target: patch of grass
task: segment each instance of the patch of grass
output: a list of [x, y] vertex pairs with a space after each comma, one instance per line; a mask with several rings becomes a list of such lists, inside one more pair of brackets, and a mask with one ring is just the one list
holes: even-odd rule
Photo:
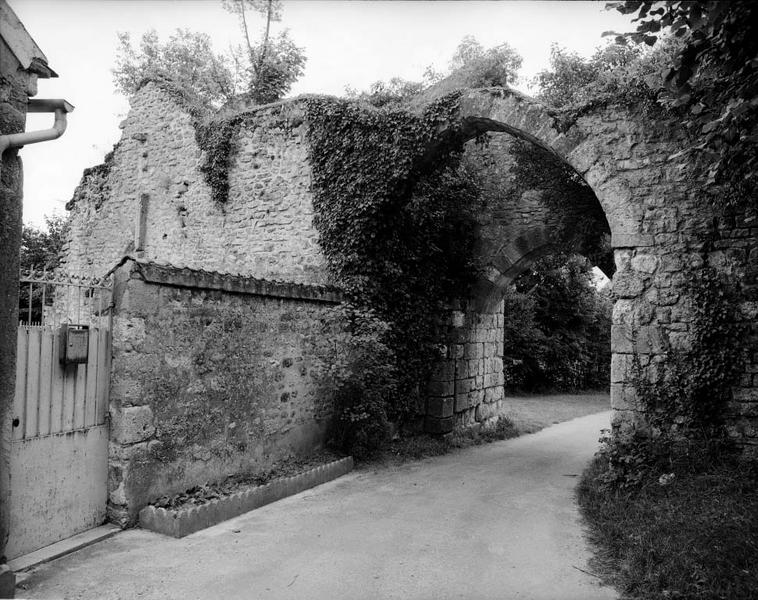
[[547, 394], [521, 395], [517, 397], [506, 397], [505, 402], [507, 408], [505, 415], [513, 424], [520, 434], [533, 433], [554, 424], [600, 412], [610, 410], [610, 400], [608, 392], [590, 392], [573, 394]]
[[395, 439], [382, 451], [373, 456], [369, 463], [372, 467], [378, 464], [398, 464], [446, 454], [459, 449], [517, 437], [519, 433], [508, 419], [504, 417], [500, 417], [493, 426], [486, 428], [471, 428], [443, 436], [435, 436], [423, 434]]
[[640, 486], [623, 489], [602, 484], [603, 476], [609, 468], [607, 458], [598, 456], [585, 472], [578, 488], [579, 504], [590, 529], [590, 539], [596, 549], [596, 559], [593, 568], [603, 576], [605, 582], [616, 586], [626, 599], [753, 600], [758, 589], [758, 466], [730, 455], [710, 456], [693, 454], [689, 463], [680, 461], [672, 472], [649, 472]]
[[422, 434], [394, 439], [386, 446], [360, 462], [370, 467], [381, 465], [396, 465], [408, 462], [447, 454], [458, 449], [517, 437], [524, 434], [533, 433], [554, 424], [611, 409], [609, 395], [605, 392], [588, 392], [575, 394], [537, 394], [505, 398], [506, 412], [496, 422], [494, 426], [486, 428], [474, 427], [443, 436]]

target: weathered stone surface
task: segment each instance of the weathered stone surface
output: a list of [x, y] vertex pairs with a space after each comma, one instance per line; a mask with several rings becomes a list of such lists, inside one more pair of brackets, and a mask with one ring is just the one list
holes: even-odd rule
[[[319, 387], [321, 363], [341, 337], [339, 329], [326, 331], [324, 325], [334, 304], [330, 296], [298, 290], [293, 299], [205, 288], [210, 284], [207, 273], [198, 273], [194, 280], [186, 269], [181, 270], [184, 285], [147, 282], [135, 276], [138, 271], [128, 261], [116, 272], [117, 284], [126, 290], [115, 298], [111, 403], [112, 425], [109, 486], [110, 513], [122, 523], [133, 523], [140, 508], [160, 495], [176, 493], [204, 482], [224, 479], [231, 472], [262, 470], [286, 456], [307, 454], [324, 443], [334, 410], [330, 397]], [[137, 299], [139, 318], [132, 315], [130, 300]]]
[[632, 269], [648, 274], [654, 273], [658, 266], [658, 259], [655, 255], [649, 254], [636, 254], [631, 260], [631, 265]]
[[452, 417], [454, 410], [454, 403], [452, 395], [447, 397], [441, 398], [430, 397], [428, 401], [427, 414], [433, 417], [441, 418]]
[[[758, 284], [757, 230], [739, 215], [719, 222], [720, 239], [708, 247], [702, 235], [714, 218], [703, 192], [703, 174], [689, 167], [681, 168], [667, 157], [685, 147], [682, 133], [638, 110], [609, 105], [595, 108], [573, 121], [563, 123], [531, 100], [506, 90], [468, 90], [461, 96], [461, 120], [449, 123], [470, 138], [489, 130], [486, 144], [467, 143], [464, 160], [476, 170], [484, 185], [483, 208], [476, 213], [479, 224], [476, 262], [479, 275], [472, 298], [456, 299], [441, 344], [447, 350], [432, 379], [447, 384], [434, 389], [440, 399], [462, 395], [454, 421], [462, 426], [476, 422], [474, 403], [496, 397], [490, 390], [501, 386], [495, 361], [502, 353], [502, 308], [498, 308], [504, 290], [517, 275], [552, 248], [550, 232], [553, 217], [541, 202], [539, 192], [514, 193], [508, 135], [518, 136], [557, 154], [591, 185], [606, 216], [615, 250], [613, 353], [663, 356], [671, 345], [686, 349], [686, 324], [692, 321], [693, 307], [682, 269], [694, 273], [708, 264], [744, 287], [742, 319], [754, 323], [758, 312], [752, 305]], [[128, 253], [141, 252], [144, 258], [201, 269], [302, 283], [328, 283], [328, 276], [313, 224], [313, 203], [305, 121], [299, 99], [249, 113], [234, 138], [229, 197], [223, 207], [214, 204], [199, 169], [202, 160], [189, 115], [158, 86], [150, 83], [135, 98], [121, 140], [109, 166], [87, 172], [72, 202], [72, 225], [64, 256], [66, 272], [101, 275]], [[223, 361], [203, 355], [202, 367], [191, 357], [140, 333], [138, 325], [119, 333], [125, 341], [123, 351], [146, 352], [175, 370], [201, 368], [211, 372]], [[127, 394], [145, 397], [146, 391], [124, 379], [114, 387], [125, 404]], [[617, 410], [616, 421], [634, 427], [642, 418], [635, 411]], [[147, 199], [149, 217], [142, 232], [135, 220], [140, 199]], [[629, 369], [616, 359], [613, 384], [629, 383]], [[191, 394], [217, 392], [218, 384], [208, 375]], [[138, 315], [139, 292], [135, 286], [135, 318], [151, 315], [149, 302], [143, 302]], [[247, 313], [242, 322], [250, 320], [265, 332], [265, 324]], [[751, 429], [737, 428], [748, 441]]]
[[116, 442], [122, 444], [132, 444], [144, 441], [152, 437], [155, 432], [152, 409], [148, 406], [128, 406], [111, 413], [111, 439]]
[[614, 294], [620, 298], [637, 298], [645, 288], [645, 284], [638, 274], [631, 271], [617, 271], [614, 276], [612, 282], [612, 290]]

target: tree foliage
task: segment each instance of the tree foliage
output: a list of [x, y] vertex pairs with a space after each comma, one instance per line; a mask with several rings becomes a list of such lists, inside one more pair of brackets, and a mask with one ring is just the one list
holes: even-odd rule
[[[239, 93], [244, 93], [257, 104], [268, 103], [282, 98], [290, 89], [293, 83], [302, 75], [306, 59], [303, 49], [295, 45], [286, 29], [275, 35], [271, 33], [271, 22], [281, 20], [282, 7], [280, 0], [225, 0], [224, 8], [240, 16], [244, 37], [244, 46], [232, 46], [226, 54], [213, 51], [210, 35], [179, 29], [165, 42], [161, 42], [155, 29], [143, 33], [137, 48], [133, 44], [130, 35], [124, 32], [118, 33], [119, 47], [117, 52], [116, 67], [112, 70], [116, 89], [126, 95], [134, 94], [145, 79], [168, 80], [201, 109], [217, 108]], [[259, 42], [253, 42], [250, 36], [247, 13], [250, 9], [262, 15], [265, 20], [265, 26]]]
[[394, 77], [386, 81], [377, 81], [371, 84], [368, 90], [360, 92], [349, 86], [345, 88], [345, 94], [347, 98], [363, 101], [378, 107], [386, 106], [390, 104], [401, 103], [411, 99], [419, 94], [425, 87], [424, 83], [411, 81], [398, 77]]
[[505, 297], [504, 368], [506, 383], [509, 387], [532, 391], [566, 391], [606, 387], [609, 379], [611, 302], [606, 293], [595, 290], [589, 263], [579, 255], [555, 254], [542, 259], [519, 278]]
[[523, 60], [516, 50], [506, 43], [486, 49], [471, 35], [464, 37], [454, 53], [449, 64], [450, 75], [456, 74], [465, 76], [468, 87], [489, 87], [514, 85], [518, 80], [518, 72], [522, 65]]
[[65, 217], [58, 215], [45, 216], [45, 230], [32, 226], [24, 225], [22, 233], [22, 241], [20, 251], [20, 267], [22, 271], [43, 270], [52, 271], [59, 265], [60, 254], [65, 238], [68, 224]]
[[[257, 105], [272, 102], [284, 96], [290, 89], [293, 83], [302, 75], [306, 59], [303, 49], [297, 46], [290, 38], [287, 29], [275, 36], [271, 36], [271, 23], [281, 21], [283, 8], [281, 0], [224, 0], [223, 5], [226, 10], [238, 15], [244, 36], [246, 61], [236, 60], [246, 75], [246, 93]], [[259, 43], [254, 43], [251, 38], [247, 15], [249, 9], [265, 18], [265, 25]]]
[[669, 62], [676, 46], [676, 42], [668, 42], [651, 51], [637, 45], [608, 44], [600, 48], [588, 59], [555, 44], [551, 45], [550, 68], [538, 73], [534, 81], [538, 87], [537, 99], [551, 107], [564, 109], [610, 101], [631, 104], [642, 104], [649, 109], [656, 106], [658, 86], [658, 74]]
[[465, 36], [456, 49], [450, 61], [446, 72], [437, 72], [431, 66], [426, 68], [422, 81], [411, 81], [396, 77], [386, 81], [375, 81], [366, 92], [357, 92], [351, 88], [346, 88], [346, 94], [349, 98], [361, 100], [377, 106], [407, 103], [413, 101], [420, 104], [431, 102], [457, 90], [465, 88], [507, 86], [516, 83], [518, 79], [518, 72], [522, 64], [522, 58], [515, 49], [506, 43], [487, 49], [472, 36]]
[[725, 186], [715, 194], [720, 204], [745, 208], [755, 213], [755, 193], [758, 180], [758, 27], [758, 4], [750, 1], [657, 1], [628, 1], [608, 4], [623, 14], [633, 15], [637, 30], [617, 37], [618, 42], [640, 42], [657, 47], [666, 37], [681, 40], [672, 61], [659, 74], [659, 87], [666, 88], [668, 105], [679, 110], [680, 123], [694, 141], [686, 154], [687, 160], [696, 160], [708, 174], [708, 183]]
[[112, 70], [116, 89], [127, 96], [135, 93], [144, 79], [165, 79], [171, 81], [204, 107], [218, 106], [235, 95], [234, 76], [226, 56], [213, 52], [210, 35], [178, 29], [165, 43], [161, 43], [156, 30], [149, 30], [142, 35], [138, 48], [133, 47], [130, 35], [125, 32], [118, 32], [119, 48], [117, 54], [116, 67]]

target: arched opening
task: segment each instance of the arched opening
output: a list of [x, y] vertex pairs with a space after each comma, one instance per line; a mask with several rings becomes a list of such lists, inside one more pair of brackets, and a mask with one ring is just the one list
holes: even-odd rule
[[[598, 214], [596, 225], [607, 238], [607, 257], [602, 261], [606, 276], [613, 276], [614, 264], [610, 238], [627, 243], [629, 236], [637, 237], [637, 221], [630, 217], [634, 212], [626, 194], [615, 194], [621, 184], [609, 176], [602, 156], [588, 161], [584, 134], [570, 129], [562, 132], [555, 117], [529, 99], [507, 89], [466, 91], [461, 98], [461, 119], [440, 131], [440, 136], [461, 136], [467, 140], [467, 155], [483, 161], [490, 159], [485, 184], [484, 202], [479, 215], [479, 233], [477, 257], [478, 275], [470, 297], [460, 299], [452, 308], [443, 347], [444, 354], [430, 384], [425, 427], [428, 432], [439, 433], [476, 424], [487, 424], [503, 413], [505, 406], [503, 365], [504, 297], [516, 278], [541, 258], [556, 251], [576, 252], [581, 245], [561, 236], [555, 222], [555, 211], [539, 197], [546, 190], [516, 189], [506, 181], [515, 167], [511, 140], [520, 140], [531, 146], [548, 163], [558, 164], [584, 185]], [[480, 150], [468, 150], [476, 141]]]

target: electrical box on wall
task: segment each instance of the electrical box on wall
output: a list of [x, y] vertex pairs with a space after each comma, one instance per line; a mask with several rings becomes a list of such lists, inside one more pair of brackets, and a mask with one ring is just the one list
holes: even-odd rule
[[61, 364], [75, 364], [86, 363], [88, 359], [89, 335], [89, 325], [62, 324], [59, 331], [60, 337], [59, 359]]

